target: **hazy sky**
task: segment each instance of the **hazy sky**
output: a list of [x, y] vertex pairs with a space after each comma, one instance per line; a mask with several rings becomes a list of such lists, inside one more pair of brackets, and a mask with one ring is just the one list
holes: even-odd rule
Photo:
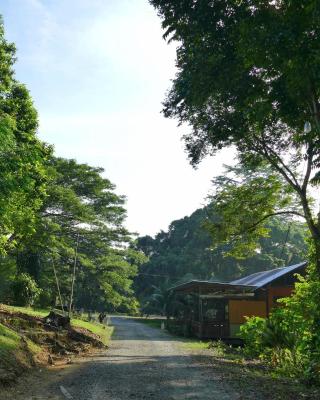
[[0, 10], [4, 20], [7, 38], [16, 43], [18, 60], [16, 66], [17, 79], [27, 84], [39, 113], [40, 123], [39, 135], [44, 140], [54, 145], [57, 155], [104, 167], [106, 177], [116, 184], [118, 193], [126, 195], [128, 215], [127, 225], [132, 231], [153, 235], [161, 229], [166, 229], [171, 221], [189, 214], [202, 205], [209, 190], [211, 177], [221, 171], [223, 156], [203, 162], [196, 171], [190, 166], [180, 138], [187, 131], [187, 127], [177, 128], [177, 121], [167, 120], [160, 114], [162, 102], [174, 76], [175, 50], [174, 45], [168, 46], [162, 38], [160, 20], [147, 0], [2, 0]]

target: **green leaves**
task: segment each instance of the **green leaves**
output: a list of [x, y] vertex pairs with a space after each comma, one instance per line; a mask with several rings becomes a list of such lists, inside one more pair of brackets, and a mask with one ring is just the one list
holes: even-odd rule
[[[166, 117], [177, 118], [180, 123], [187, 123], [193, 130], [184, 136], [186, 149], [192, 164], [196, 166], [206, 155], [211, 155], [223, 148], [235, 148], [243, 165], [252, 168], [260, 168], [266, 165], [271, 168], [270, 172], [280, 181], [284, 181], [295, 193], [317, 250], [317, 267], [320, 275], [320, 212], [314, 209], [314, 202], [310, 199], [309, 182], [318, 185], [320, 150], [320, 12], [316, 2], [285, 0], [281, 1], [239, 0], [196, 1], [182, 0], [150, 0], [157, 10], [170, 37], [177, 41], [177, 73], [164, 105], [163, 111]], [[286, 196], [273, 196], [280, 191], [269, 178], [265, 182], [257, 180], [250, 183], [255, 193], [249, 196], [250, 188], [243, 186], [237, 189], [230, 186], [216, 198], [220, 213], [230, 224], [219, 221], [223, 231], [234, 240], [240, 227], [249, 228], [256, 218], [264, 218], [270, 212], [283, 210], [287, 212]], [[256, 230], [241, 235], [243, 240], [237, 242], [240, 247], [245, 241], [250, 252], [255, 250], [255, 232], [261, 236], [268, 234], [256, 219]], [[235, 204], [239, 209], [239, 218], [231, 206], [231, 196], [238, 198]], [[265, 211], [256, 204], [257, 192], [265, 206]], [[311, 122], [311, 130], [305, 132], [303, 128], [306, 121]], [[223, 241], [223, 234], [213, 229], [212, 233]], [[226, 204], [226, 210], [222, 211], [222, 204]], [[252, 212], [248, 214], [248, 208], [252, 208]]]
[[295, 203], [295, 198], [290, 187], [266, 166], [254, 170], [243, 167], [226, 167], [226, 175], [215, 178], [213, 182], [215, 194], [210, 197], [209, 215], [211, 216], [205, 224], [213, 239], [215, 246], [222, 244], [228, 244], [232, 247], [225, 253], [242, 259], [261, 251], [259, 240], [269, 235], [270, 229], [267, 225], [268, 219], [277, 215], [288, 216], [299, 215], [299, 208]]
[[122, 224], [126, 214], [123, 196], [119, 196], [114, 192], [115, 186], [107, 179], [102, 177], [103, 169], [92, 167], [86, 164], [79, 164], [74, 160], [51, 157], [47, 164], [47, 173], [50, 178], [46, 188], [47, 195], [36, 218], [35, 231], [31, 238], [23, 242], [24, 247], [18, 252], [18, 270], [28, 272], [33, 271], [34, 259], [38, 259], [39, 269], [36, 273], [42, 287], [48, 287], [46, 297], [42, 296], [43, 301], [52, 301], [56, 294], [55, 282], [53, 278], [52, 259], [56, 268], [62, 295], [66, 304], [69, 300], [76, 243], [78, 241], [78, 250], [75, 295], [75, 304], [79, 307], [96, 309], [117, 308], [124, 306], [126, 310], [130, 310], [129, 296], [132, 300], [132, 304], [137, 304], [133, 300], [132, 280], [136, 273], [137, 269], [136, 265], [145, 260], [140, 253], [128, 247], [131, 240], [131, 235]]
[[221, 0], [216, 2], [180, 0], [169, 1], [151, 0], [162, 19], [166, 34], [178, 42], [177, 59], [178, 71], [164, 106], [164, 112], [166, 116], [178, 118], [182, 122], [188, 122], [193, 128], [193, 132], [185, 137], [188, 152], [193, 163], [197, 163], [204, 155], [229, 144], [237, 144], [246, 137], [249, 127], [258, 123], [261, 132], [268, 128], [271, 121], [281, 121], [299, 136], [303, 137], [302, 128], [305, 120], [315, 120], [314, 103], [320, 97], [318, 89], [320, 52], [319, 41], [319, 12], [309, 5], [287, 1], [276, 4], [254, 1]]
[[22, 306], [32, 306], [39, 296], [42, 291], [37, 285], [35, 281], [27, 273], [23, 273], [18, 275], [12, 283], [11, 289], [13, 294], [13, 301], [15, 305]]
[[226, 175], [219, 176], [213, 180], [215, 194], [210, 197], [209, 218], [205, 225], [212, 236], [215, 246], [222, 244], [231, 244], [231, 248], [226, 254], [240, 258], [244, 258], [252, 255], [261, 250], [259, 242], [261, 237], [268, 237], [270, 230], [266, 225], [268, 218], [277, 215], [290, 215], [290, 210], [294, 214], [298, 213], [298, 210], [294, 208], [294, 198], [289, 187], [276, 175], [268, 168], [255, 170], [251, 170], [243, 167], [227, 168]]
[[255, 317], [249, 318], [245, 324], [241, 327], [241, 335], [246, 344], [245, 350], [248, 355], [261, 358], [270, 363], [277, 373], [286, 376], [294, 377], [300, 381], [319, 384], [320, 380], [319, 367], [320, 359], [319, 346], [320, 342], [319, 327], [320, 315], [318, 306], [320, 298], [320, 285], [319, 281], [314, 279], [312, 269], [314, 269], [314, 265], [309, 265], [309, 276], [306, 278], [299, 276], [292, 296], [279, 300], [279, 307], [273, 310], [272, 314], [267, 320]]
[[19, 244], [22, 239], [33, 234], [35, 227], [36, 214], [45, 197], [45, 185], [47, 178], [44, 164], [47, 157], [50, 153], [50, 149], [37, 139], [36, 132], [38, 124], [36, 111], [26, 87], [18, 82], [13, 78], [13, 69], [15, 50], [14, 46], [5, 40], [2, 22], [0, 20], [0, 139], [1, 143], [0, 154], [0, 213], [1, 217], [0, 226], [0, 254], [4, 254]]

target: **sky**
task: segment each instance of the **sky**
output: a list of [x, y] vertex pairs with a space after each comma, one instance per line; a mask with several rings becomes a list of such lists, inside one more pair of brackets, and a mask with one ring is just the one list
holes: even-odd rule
[[142, 235], [154, 235], [161, 230], [166, 230], [170, 222], [190, 214], [205, 203], [205, 199], [211, 187], [211, 179], [222, 171], [222, 163], [230, 163], [232, 156], [227, 152], [207, 159], [195, 170], [190, 166], [181, 137], [190, 130], [187, 126], [177, 127], [177, 121], [165, 119], [160, 112], [165, 95], [175, 74], [175, 44], [169, 45], [162, 39], [161, 21], [147, 0], [2, 0], [0, 10], [3, 17], [7, 40], [15, 42], [17, 49], [16, 77], [28, 86], [39, 114], [39, 135], [41, 139], [53, 145], [57, 155], [104, 168], [106, 177], [115, 184], [117, 193], [127, 196], [127, 228]]

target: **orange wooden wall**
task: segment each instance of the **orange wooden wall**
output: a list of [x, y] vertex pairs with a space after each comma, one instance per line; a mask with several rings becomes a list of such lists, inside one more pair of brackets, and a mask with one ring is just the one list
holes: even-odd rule
[[245, 317], [248, 316], [248, 317], [253, 316], [266, 317], [267, 312], [266, 307], [266, 301], [242, 300], [229, 300], [229, 320], [230, 324], [241, 324], [245, 322]]
[[272, 287], [268, 288], [268, 297], [269, 309], [271, 312], [272, 307], [277, 306], [277, 301], [273, 298], [287, 297], [291, 295], [293, 290], [293, 288], [287, 287]]

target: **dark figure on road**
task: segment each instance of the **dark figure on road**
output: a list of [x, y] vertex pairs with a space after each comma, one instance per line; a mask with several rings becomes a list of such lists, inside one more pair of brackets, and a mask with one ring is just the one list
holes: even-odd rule
[[98, 317], [100, 323], [104, 323], [103, 322], [106, 317], [106, 313], [105, 312], [101, 312]]

